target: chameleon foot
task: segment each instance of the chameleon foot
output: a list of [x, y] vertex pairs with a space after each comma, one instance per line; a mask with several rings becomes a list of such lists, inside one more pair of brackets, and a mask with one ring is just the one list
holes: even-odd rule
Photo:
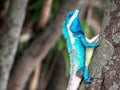
[[84, 80], [85, 83], [90, 83], [88, 84], [92, 83], [93, 77], [89, 77], [85, 79]]

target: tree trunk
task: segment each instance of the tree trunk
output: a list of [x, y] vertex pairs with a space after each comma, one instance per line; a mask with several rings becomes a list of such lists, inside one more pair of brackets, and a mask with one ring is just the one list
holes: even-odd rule
[[[105, 11], [103, 22], [101, 34], [100, 39], [100, 45], [95, 51], [95, 55], [94, 55], [90, 65], [90, 68], [91, 74], [95, 74], [94, 78], [92, 83], [85, 86], [84, 90], [119, 90], [120, 88], [120, 1], [118, 0], [108, 0], [108, 5]], [[80, 90], [82, 90], [81, 88]]]
[[[6, 90], [7, 83], [8, 81], [9, 75], [14, 59], [14, 57], [16, 53], [17, 48], [20, 35], [22, 28], [23, 23], [25, 15], [25, 10], [27, 3], [28, 0], [11, 0], [11, 4], [9, 8], [8, 16], [2, 31], [0, 34], [0, 90]], [[22, 8], [21, 6], [22, 4]]]

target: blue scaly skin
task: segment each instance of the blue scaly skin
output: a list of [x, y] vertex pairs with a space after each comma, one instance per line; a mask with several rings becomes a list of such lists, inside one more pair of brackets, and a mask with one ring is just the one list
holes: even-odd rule
[[83, 74], [84, 82], [86, 82], [87, 83], [91, 81], [92, 77], [91, 78], [88, 74], [88, 66], [85, 66], [85, 56], [86, 58], [85, 52], [87, 47], [95, 47], [99, 45], [98, 43], [87, 43], [86, 38], [85, 40], [84, 32], [82, 30], [81, 25], [79, 19], [79, 11], [77, 10], [75, 10], [67, 14], [65, 21], [64, 21], [62, 33], [65, 39], [66, 39], [68, 52], [69, 54], [71, 67], [70, 71], [70, 75], [72, 75], [76, 74], [81, 77], [82, 77]]

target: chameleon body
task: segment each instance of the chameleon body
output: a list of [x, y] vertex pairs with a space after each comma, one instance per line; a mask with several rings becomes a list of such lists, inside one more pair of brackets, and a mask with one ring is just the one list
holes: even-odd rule
[[71, 68], [70, 69], [70, 75], [78, 74], [76, 75], [81, 76], [83, 75], [84, 81], [85, 82], [90, 82], [92, 78], [92, 76], [91, 78], [88, 74], [88, 65], [86, 66], [85, 64], [86, 60], [85, 62], [86, 58], [85, 60], [86, 54], [85, 56], [86, 48], [89, 47], [94, 47], [98, 46], [98, 43], [87, 43], [86, 38], [85, 40], [84, 31], [83, 33], [79, 18], [79, 11], [77, 10], [75, 10], [67, 14], [65, 21], [64, 21], [62, 33], [65, 39], [66, 39], [68, 52], [69, 53], [70, 61]]

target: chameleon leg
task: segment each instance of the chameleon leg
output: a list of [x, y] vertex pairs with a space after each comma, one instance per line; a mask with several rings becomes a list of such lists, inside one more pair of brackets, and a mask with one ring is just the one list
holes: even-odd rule
[[88, 67], [86, 65], [84, 68], [84, 72], [83, 76], [84, 78], [84, 82], [89, 83], [92, 79], [91, 75], [90, 77], [89, 74]]
[[99, 38], [99, 34], [95, 36], [91, 39], [87, 39], [89, 38], [85, 37], [87, 42], [89, 43], [93, 43], [98, 42]]
[[85, 53], [84, 55], [84, 49], [83, 52], [81, 48], [82, 54], [82, 56], [80, 53], [79, 58], [80, 58], [76, 64], [78, 65], [78, 66], [77, 70], [76, 75], [82, 78], [84, 73], [85, 61], [85, 55], [84, 57]]

